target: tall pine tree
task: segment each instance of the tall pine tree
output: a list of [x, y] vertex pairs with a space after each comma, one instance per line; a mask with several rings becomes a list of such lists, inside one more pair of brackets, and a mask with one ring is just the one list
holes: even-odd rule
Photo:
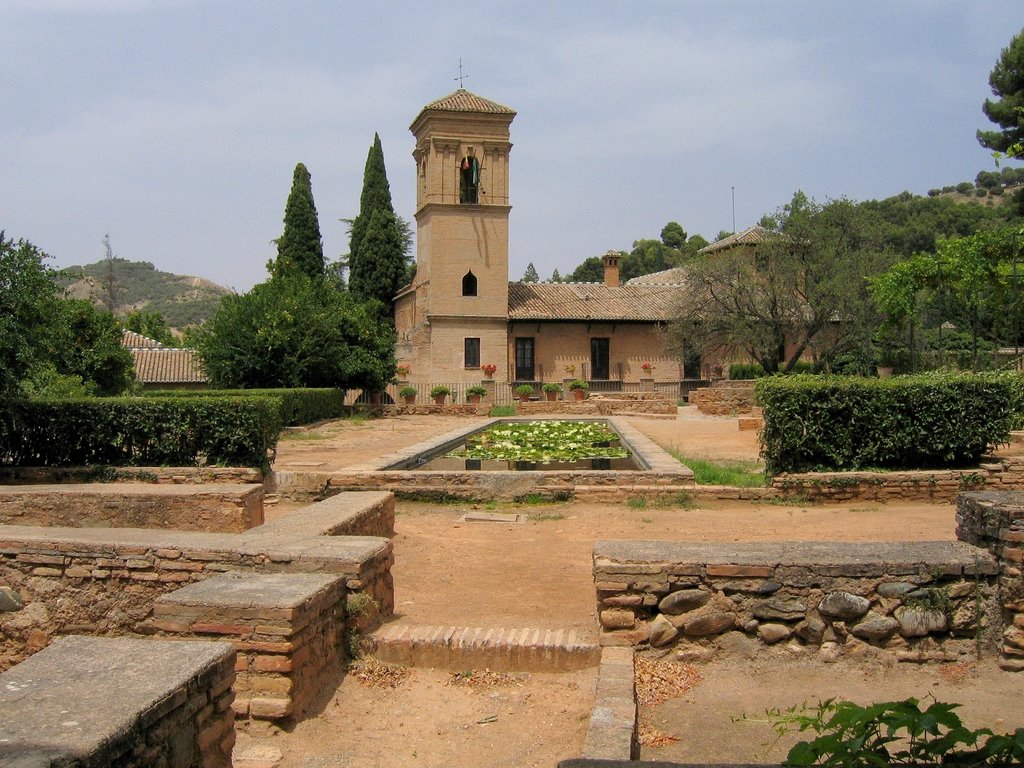
[[320, 229], [312, 192], [310, 175], [304, 164], [298, 163], [294, 170], [292, 187], [286, 203], [284, 218], [284, 230], [282, 236], [277, 240], [278, 256], [273, 266], [273, 277], [293, 276], [301, 273], [315, 279], [325, 275], [325, 267]]
[[394, 213], [381, 143], [377, 133], [369, 151], [365, 167], [359, 214], [352, 223], [348, 263], [349, 273], [349, 289], [359, 297], [377, 299], [383, 304], [390, 317], [394, 295], [406, 283], [406, 243], [398, 217]]

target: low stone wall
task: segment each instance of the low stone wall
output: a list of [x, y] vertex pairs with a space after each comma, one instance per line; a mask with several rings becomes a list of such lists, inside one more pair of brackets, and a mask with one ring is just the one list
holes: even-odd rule
[[132, 483], [76, 484], [0, 486], [0, 525], [157, 528], [217, 532], [241, 532], [262, 524], [264, 518], [263, 485], [214, 483], [199, 485]]
[[238, 467], [16, 467], [0, 467], [0, 485], [75, 483], [136, 483], [181, 484], [226, 483], [257, 484], [263, 482], [263, 472], [258, 469]]
[[644, 541], [636, 542], [599, 542], [594, 549], [594, 570], [602, 644], [650, 647], [674, 647], [679, 657], [692, 660], [783, 644], [791, 654], [814, 654], [823, 661], [874, 654], [888, 655], [900, 661], [952, 660], [974, 656], [980, 647], [996, 647], [1002, 630], [997, 578], [999, 565], [991, 553], [961, 542], [889, 543], [849, 544], [813, 542], [766, 544], [708, 545]]
[[146, 623], [158, 598], [183, 586], [229, 570], [256, 573], [324, 573], [342, 575], [348, 593], [365, 593], [375, 607], [368, 615], [371, 622], [393, 613], [393, 585], [390, 570], [393, 560], [391, 541], [373, 536], [333, 536], [333, 531], [357, 525], [358, 519], [385, 531], [395, 515], [392, 495], [367, 492], [338, 497], [324, 506], [314, 505], [238, 535], [138, 529], [89, 529], [0, 526], [0, 668], [6, 668], [46, 646], [54, 636], [65, 634], [120, 635], [153, 631]]
[[234, 652], [229, 643], [189, 642], [77, 637], [67, 637], [0, 676], [0, 760], [4, 765], [43, 768], [47, 766], [116, 766], [120, 768], [149, 768], [153, 766], [191, 766], [207, 768], [229, 768], [234, 742], [232, 699]]
[[1009, 492], [965, 493], [957, 501], [957, 536], [962, 540], [986, 549], [998, 559], [1001, 565], [1000, 586], [1004, 630], [1001, 638], [1002, 668], [1012, 671], [1024, 671], [1024, 570], [1024, 491]]
[[156, 599], [151, 617], [145, 623], [147, 628], [164, 634], [230, 640], [237, 652], [234, 708], [237, 716], [271, 720], [301, 717], [328, 683], [335, 679], [345, 660], [346, 590], [344, 577], [328, 574], [221, 574]]
[[973, 490], [1001, 490], [1024, 489], [1024, 456], [1009, 457], [985, 457], [977, 469], [945, 470], [915, 470], [884, 472], [830, 472], [782, 473], [772, 478], [772, 487], [785, 496], [801, 496], [811, 503], [838, 502], [856, 500], [890, 502], [895, 501], [930, 501], [953, 502], [961, 492]]
[[755, 406], [754, 381], [734, 381], [722, 380], [716, 382], [711, 386], [691, 391], [689, 395], [689, 403], [696, 406], [700, 412], [711, 415], [733, 415], [753, 412]]

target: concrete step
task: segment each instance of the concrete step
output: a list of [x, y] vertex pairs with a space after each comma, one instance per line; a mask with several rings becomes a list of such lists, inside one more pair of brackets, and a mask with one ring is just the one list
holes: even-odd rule
[[490, 628], [416, 625], [398, 621], [383, 625], [368, 638], [374, 657], [382, 661], [406, 665], [454, 670], [483, 669], [502, 671], [558, 672], [579, 669], [597, 665], [600, 660], [600, 649], [595, 636], [575, 630], [526, 628]]

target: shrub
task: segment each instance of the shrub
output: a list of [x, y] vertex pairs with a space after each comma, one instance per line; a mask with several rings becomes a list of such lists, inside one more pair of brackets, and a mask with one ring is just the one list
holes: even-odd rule
[[959, 183], [956, 187], [956, 191], [962, 194], [970, 194], [974, 188], [974, 185], [967, 181]]
[[398, 394], [400, 397], [405, 398], [416, 395], [417, 391], [415, 387], [408, 385], [399, 388]]
[[985, 379], [1005, 383], [1010, 389], [1010, 408], [1011, 412], [1010, 423], [1010, 430], [1024, 430], [1024, 372], [1012, 370], [1003, 370], [978, 374]]
[[534, 391], [533, 385], [528, 384], [523, 384], [516, 387], [515, 391], [517, 395], [523, 396], [532, 395]]
[[734, 380], [748, 380], [762, 377], [764, 373], [762, 366], [757, 363], [734, 363], [729, 366], [729, 379]]
[[466, 389], [466, 395], [486, 396], [488, 392], [487, 391], [486, 387], [479, 385], [473, 385]]
[[1009, 439], [1013, 395], [1008, 382], [964, 374], [924, 374], [878, 380], [829, 376], [765, 377], [758, 382], [756, 395], [764, 410], [764, 426], [761, 434], [762, 454], [769, 474], [818, 470], [855, 470], [868, 468], [919, 469], [975, 465], [987, 449]]
[[562, 392], [562, 386], [560, 383], [550, 382], [542, 385], [542, 390], [545, 392]]
[[226, 398], [195, 397], [86, 399], [51, 401], [6, 401], [0, 408], [0, 465], [32, 466], [192, 466], [214, 464], [268, 468], [268, 453], [275, 448], [281, 426], [279, 405], [273, 398], [255, 396]]
[[587, 382], [580, 379], [576, 379], [569, 383], [568, 387], [571, 391], [582, 390], [584, 391], [589, 390], [589, 385]]
[[347, 409], [344, 403], [345, 391], [341, 389], [329, 388], [274, 388], [272, 389], [221, 389], [190, 391], [184, 390], [150, 391], [141, 393], [145, 397], [176, 398], [232, 398], [257, 396], [274, 398], [279, 404], [279, 413], [282, 425], [294, 426], [337, 417], [344, 415]]
[[435, 385], [430, 391], [430, 396], [433, 397], [447, 396], [451, 395], [451, 389], [444, 385]]

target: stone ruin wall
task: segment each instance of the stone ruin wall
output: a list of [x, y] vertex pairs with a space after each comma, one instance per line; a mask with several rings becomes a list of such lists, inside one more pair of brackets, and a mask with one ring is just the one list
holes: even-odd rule
[[[361, 620], [363, 624], [390, 615], [393, 610], [392, 549], [389, 541], [372, 534], [393, 530], [394, 498], [383, 493], [362, 493], [333, 498], [240, 535], [149, 530], [41, 528], [0, 525], [0, 669], [6, 669], [47, 646], [55, 636], [70, 634], [105, 635], [145, 635], [158, 631], [147, 622], [158, 599], [182, 587], [230, 571], [254, 573], [333, 572], [343, 577], [346, 594], [361, 593], [372, 599], [373, 610]], [[337, 528], [365, 539], [330, 535]]]
[[1002, 627], [997, 560], [988, 553], [958, 542], [843, 544], [813, 542], [737, 545], [687, 545], [670, 542], [601, 542], [595, 547], [594, 566], [602, 644], [673, 649], [679, 658], [698, 661], [722, 654], [765, 652], [772, 646], [825, 661], [876, 654], [913, 662], [957, 660], [996, 650]]

